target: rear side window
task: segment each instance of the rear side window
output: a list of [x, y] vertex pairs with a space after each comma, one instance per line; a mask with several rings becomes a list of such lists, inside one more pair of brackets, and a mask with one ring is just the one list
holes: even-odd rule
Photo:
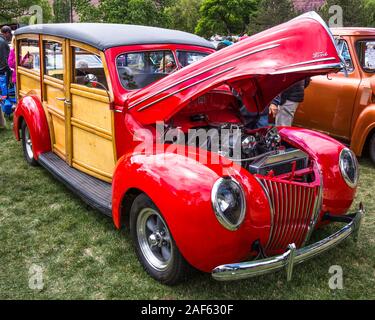
[[200, 60], [208, 55], [208, 53], [197, 52], [189, 51], [177, 51], [177, 55], [179, 62], [182, 67], [185, 67], [191, 64]]
[[123, 87], [127, 89], [140, 89], [172, 73], [177, 70], [177, 65], [172, 52], [167, 50], [165, 51], [153, 51], [129, 53], [122, 54], [116, 58], [116, 62], [118, 73]]
[[49, 41], [43, 41], [44, 55], [44, 74], [58, 79], [63, 80], [64, 68], [62, 45], [62, 44], [57, 42]]
[[375, 73], [375, 39], [371, 39], [373, 40], [369, 40], [359, 41], [357, 43], [357, 52], [358, 56], [361, 66], [365, 72], [371, 73]]
[[40, 71], [40, 59], [39, 42], [38, 40], [26, 39], [21, 39], [19, 42], [19, 50], [18, 65], [20, 66], [31, 70]]
[[[73, 82], [82, 85], [89, 87], [96, 87], [95, 82], [98, 82], [102, 84], [107, 88], [108, 88], [103, 64], [99, 55], [90, 52], [77, 47], [73, 47], [73, 71], [74, 69], [73, 78]], [[103, 89], [99, 85], [97, 89]]]

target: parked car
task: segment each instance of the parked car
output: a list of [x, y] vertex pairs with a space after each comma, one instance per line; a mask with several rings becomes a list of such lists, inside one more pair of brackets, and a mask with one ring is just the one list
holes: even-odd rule
[[[46, 49], [52, 42], [57, 51], [42, 50], [39, 71], [18, 66], [17, 85], [19, 100], [14, 119], [14, 132], [17, 139], [22, 141], [25, 159], [31, 165], [40, 164], [92, 206], [112, 218], [116, 228], [129, 227], [139, 260], [149, 274], [160, 282], [171, 285], [183, 280], [192, 268], [211, 273], [216, 280], [235, 280], [285, 269], [290, 280], [294, 265], [316, 256], [335, 246], [358, 230], [363, 214], [363, 207], [353, 214], [347, 215], [355, 195], [358, 179], [358, 169], [355, 156], [348, 148], [328, 136], [305, 129], [271, 127], [254, 130], [243, 125], [238, 103], [231, 89], [236, 91], [250, 112], [261, 112], [279, 92], [306, 77], [339, 71], [342, 66], [332, 37], [322, 19], [313, 12], [217, 52], [208, 41], [194, 35], [177, 31], [137, 26], [102, 24], [66, 24], [29, 26], [16, 31], [18, 53], [30, 45]], [[333, 221], [346, 223], [343, 228], [321, 241], [310, 244], [309, 239], [316, 228]], [[83, 75], [75, 63], [77, 55], [83, 53], [99, 58], [103, 65], [90, 69], [90, 74]], [[62, 51], [63, 69], [46, 68], [45, 60], [53, 61], [54, 52]], [[317, 56], [316, 52], [325, 52], [324, 57]]]
[[338, 73], [314, 77], [307, 91], [304, 103], [300, 105], [296, 113], [294, 125], [314, 129], [330, 135], [340, 140], [351, 148], [357, 156], [361, 156], [363, 152], [368, 150], [371, 159], [375, 164], [375, 28], [337, 28], [332, 31], [341, 54], [345, 61], [347, 71], [343, 70]]

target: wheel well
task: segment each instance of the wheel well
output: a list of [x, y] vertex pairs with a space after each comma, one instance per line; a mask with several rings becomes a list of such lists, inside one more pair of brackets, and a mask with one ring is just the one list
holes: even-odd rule
[[143, 193], [140, 189], [132, 188], [127, 191], [124, 196], [121, 203], [121, 225], [124, 225], [127, 229], [129, 226], [130, 212], [132, 204], [137, 196]]
[[368, 156], [369, 152], [369, 144], [371, 137], [372, 139], [373, 134], [375, 134], [375, 128], [373, 128], [369, 133], [366, 138], [365, 142], [363, 146], [362, 153], [363, 155]]
[[21, 115], [18, 120], [18, 132], [20, 140], [22, 140], [22, 134], [21, 129], [22, 131], [22, 125], [25, 120], [24, 119]]

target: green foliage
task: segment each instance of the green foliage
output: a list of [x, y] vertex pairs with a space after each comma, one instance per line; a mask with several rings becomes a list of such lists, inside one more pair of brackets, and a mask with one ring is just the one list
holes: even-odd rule
[[193, 33], [196, 27], [201, 16], [199, 10], [203, 0], [177, 0], [170, 6], [165, 8], [166, 22], [167, 26], [172, 29], [176, 29], [185, 31]]
[[21, 23], [29, 24], [30, 23], [36, 23], [37, 21], [36, 17], [34, 12], [29, 12], [29, 8], [32, 6], [39, 6], [42, 8], [43, 16], [43, 22], [46, 23], [51, 22], [52, 18], [52, 12], [51, 7], [48, 0], [9, 0], [5, 1], [0, 1], [0, 23], [9, 23], [17, 21]]
[[250, 23], [248, 31], [249, 34], [254, 34], [288, 21], [298, 15], [294, 8], [293, 4], [291, 0], [261, 0], [259, 5], [259, 9], [257, 13]]
[[4, 1], [0, 1], [0, 22], [1, 22], [5, 23], [10, 22], [14, 19], [19, 17], [26, 13], [28, 11], [29, 7], [37, 3], [34, 3], [38, 1], [28, 0], [8, 0]]
[[57, 23], [61, 23], [70, 22], [70, 11], [71, 13], [70, 6], [70, 1], [68, 0], [54, 0], [53, 4], [53, 8], [54, 16], [53, 22]]
[[80, 22], [100, 22], [102, 18], [101, 12], [100, 11], [96, 6], [92, 5], [90, 0], [74, 0], [73, 2], [73, 6], [75, 10], [78, 15]]
[[356, 0], [327, 0], [326, 4], [321, 8], [320, 7], [319, 13], [326, 22], [328, 23], [333, 14], [329, 12], [330, 7], [335, 5], [340, 6], [343, 10], [343, 21], [344, 27], [365, 27], [368, 23], [368, 16], [369, 12], [367, 12], [366, 8], [366, 2], [372, 2], [374, 1]]
[[375, 27], [375, 0], [366, 0], [365, 3], [364, 10], [365, 8], [365, 14], [367, 18], [367, 26], [371, 27]]
[[250, 20], [254, 15], [256, 13], [259, 0], [204, 0], [201, 6], [200, 11], [201, 17], [198, 22], [195, 32], [203, 36], [210, 36], [217, 33], [227, 35], [236, 34], [240, 34], [247, 31]]

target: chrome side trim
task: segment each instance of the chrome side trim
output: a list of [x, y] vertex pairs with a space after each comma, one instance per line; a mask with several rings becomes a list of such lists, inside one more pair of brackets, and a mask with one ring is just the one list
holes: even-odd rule
[[285, 70], [281, 70], [271, 73], [271, 75], [283, 74], [286, 73], [299, 72], [315, 70], [326, 69], [336, 69], [340, 70], [342, 68], [341, 64], [336, 63], [334, 64], [324, 64], [311, 66], [307, 67], [297, 68], [293, 68]]
[[222, 265], [217, 267], [212, 270], [212, 276], [215, 280], [226, 281], [239, 280], [262, 275], [275, 272], [285, 268], [287, 269], [287, 276], [289, 281], [291, 279], [294, 266], [322, 254], [335, 247], [346, 239], [351, 235], [356, 236], [359, 231], [362, 220], [365, 214], [362, 204], [359, 209], [354, 215], [351, 222], [335, 233], [322, 240], [303, 248], [295, 249], [292, 243], [289, 247], [288, 251], [281, 255], [260, 260]]
[[[270, 207], [271, 219], [271, 226], [269, 236], [266, 247], [268, 247], [272, 239], [274, 224], [275, 209], [273, 208], [275, 207], [274, 200], [276, 198], [272, 197], [272, 201], [270, 195], [266, 187], [265, 185], [264, 187], [262, 180], [258, 179], [260, 178], [255, 177], [255, 178], [261, 186], [265, 194], [268, 201]], [[265, 184], [267, 183], [266, 180], [263, 180]]]
[[315, 228], [317, 221], [319, 217], [319, 214], [322, 208], [323, 192], [323, 178], [321, 173], [319, 170], [319, 175], [320, 183], [319, 192], [314, 204], [312, 217], [309, 223], [308, 230], [304, 241], [302, 245], [302, 248], [308, 242]]
[[128, 108], [128, 110], [129, 110], [150, 99], [157, 95], [174, 87], [182, 83], [192, 79], [205, 73], [213, 70], [225, 65], [243, 58], [257, 53], [275, 48], [280, 46], [280, 44], [275, 44], [263, 48], [257, 49], [233, 58], [220, 64], [216, 65], [204, 70], [192, 75], [173, 84], [167, 87], [162, 90], [152, 94], [146, 97]]
[[337, 59], [333, 57], [328, 57], [330, 58], [325, 58], [313, 60], [303, 62], [292, 64], [285, 66], [284, 66], [278, 69], [283, 69], [291, 67], [299, 66], [308, 64], [312, 63], [328, 61], [335, 60]]

